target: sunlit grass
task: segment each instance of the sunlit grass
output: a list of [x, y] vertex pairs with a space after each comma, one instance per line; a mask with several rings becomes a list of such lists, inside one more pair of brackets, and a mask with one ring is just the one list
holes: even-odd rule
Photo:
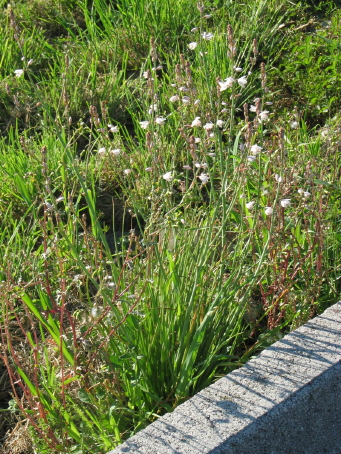
[[[5, 50], [0, 65], [0, 182], [0, 293], [1, 359], [7, 368], [8, 389], [13, 393], [8, 421], [16, 414], [28, 421], [28, 430], [37, 452], [105, 452], [217, 379], [336, 301], [339, 291], [340, 260], [339, 197], [340, 189], [339, 138], [340, 119], [336, 116], [323, 123], [299, 102], [304, 95], [310, 99], [298, 67], [294, 80], [294, 64], [287, 50], [301, 35], [309, 18], [298, 4], [259, 0], [252, 3], [212, 1], [197, 5], [187, 0], [167, 1], [114, 2], [99, 0], [70, 3], [52, 0], [44, 2], [19, 2], [8, 9], [2, 20], [0, 40]], [[288, 101], [281, 96], [280, 69], [292, 84], [299, 79], [302, 92]], [[312, 66], [316, 56], [310, 48], [316, 35], [310, 34], [304, 45]], [[324, 77], [334, 81], [337, 62]], [[331, 112], [338, 96], [336, 92], [325, 113]]]

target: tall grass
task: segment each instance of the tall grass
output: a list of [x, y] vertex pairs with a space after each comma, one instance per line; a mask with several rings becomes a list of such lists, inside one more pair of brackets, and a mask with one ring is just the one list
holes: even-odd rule
[[[231, 370], [244, 364], [248, 358], [335, 301], [339, 288], [340, 249], [339, 216], [340, 169], [337, 155], [339, 119], [335, 118], [320, 131], [307, 127], [304, 111], [289, 110], [277, 96], [273, 67], [289, 45], [291, 25], [298, 27], [299, 5], [258, 0], [251, 6], [242, 2], [208, 2], [193, 7], [193, 2], [115, 2], [97, 0], [69, 5], [53, 0], [39, 6], [35, 25], [31, 26], [32, 4], [22, 1], [10, 8], [0, 39], [8, 51], [1, 63], [1, 97], [0, 182], [0, 297], [1, 359], [6, 366], [13, 395], [11, 409], [27, 420], [29, 434], [37, 452], [105, 452]], [[13, 76], [15, 69], [24, 69], [19, 77]]]

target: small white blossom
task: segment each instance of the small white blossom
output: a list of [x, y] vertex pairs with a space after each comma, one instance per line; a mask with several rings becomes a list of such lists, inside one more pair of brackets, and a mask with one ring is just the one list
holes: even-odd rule
[[215, 157], [216, 155], [216, 153], [212, 153], [214, 152], [210, 153], [207, 153], [207, 155], [211, 157]]
[[150, 172], [153, 170], [152, 167], [149, 167], [145, 168], [145, 171]]
[[126, 175], [128, 175], [133, 171], [130, 169], [126, 169], [122, 172]]
[[121, 152], [121, 150], [119, 149], [112, 149], [109, 151], [112, 155], [117, 156], [119, 156]]
[[193, 121], [191, 125], [193, 127], [201, 127], [202, 125], [201, 120], [200, 122], [200, 117], [196, 117]]
[[271, 216], [273, 213], [273, 208], [271, 207], [265, 207], [265, 215], [267, 216]]
[[211, 14], [207, 14], [203, 16], [203, 18], [208, 19], [212, 17], [212, 15]]
[[150, 104], [149, 114], [151, 114], [156, 111], [157, 111], [157, 105], [156, 103], [151, 105]]
[[255, 201], [251, 201], [245, 204], [245, 205], [248, 210], [252, 210], [255, 204]]
[[211, 40], [214, 36], [214, 34], [205, 32], [204, 31], [201, 35], [203, 39], [207, 40]]
[[143, 73], [143, 77], [147, 79], [148, 77], [148, 71], [144, 71]]
[[237, 72], [241, 72], [244, 70], [242, 68], [234, 66], [234, 68], [233, 69]]
[[242, 199], [243, 199], [247, 196], [243, 193], [242, 193], [239, 198]]
[[166, 118], [162, 117], [156, 117], [155, 119], [155, 123], [157, 123], [159, 125], [164, 125], [165, 121], [166, 123]]
[[200, 102], [200, 100], [198, 99], [194, 101], [194, 105], [197, 106]]
[[251, 105], [249, 110], [252, 112], [256, 112], [256, 106], [255, 105]]
[[197, 47], [198, 43], [196, 42], [192, 42], [188, 44], [189, 49], [192, 50], [193, 50]]
[[142, 129], [147, 129], [149, 125], [150, 122], [148, 121], [142, 121], [140, 122], [139, 122]]
[[198, 27], [195, 27], [191, 29], [191, 32], [196, 32], [198, 29]]
[[214, 128], [214, 124], [212, 123], [207, 123], [202, 127], [206, 130], [210, 130]]
[[163, 175], [163, 179], [167, 181], [167, 182], [171, 182], [173, 179], [172, 172], [170, 171], [168, 172]]
[[303, 194], [304, 197], [307, 198], [312, 194], [308, 191], [305, 191]]
[[106, 153], [106, 149], [107, 148], [103, 147], [99, 149], [98, 152], [99, 155], [104, 155]]
[[196, 145], [197, 143], [201, 143], [201, 138], [195, 137], [195, 141]]
[[262, 151], [262, 147], [259, 146], [255, 144], [253, 145], [252, 145], [250, 149], [252, 153], [252, 154], [256, 155]]
[[184, 92], [188, 92], [191, 90], [187, 87], [183, 86], [179, 88], [179, 91]]
[[298, 192], [300, 195], [303, 195], [304, 191], [301, 187], [300, 189], [299, 187]]
[[297, 121], [292, 121], [290, 124], [291, 128], [296, 129], [298, 128], [299, 124]]
[[189, 99], [191, 98], [187, 96], [183, 96], [182, 99], [183, 104], [187, 105], [190, 104], [191, 99]]
[[192, 170], [191, 166], [189, 165], [185, 165], [184, 164], [183, 169], [188, 170]]
[[283, 179], [280, 175], [276, 174], [275, 175], [275, 180], [279, 183], [280, 183], [284, 180]]
[[199, 179], [201, 180], [203, 184], [206, 184], [209, 180], [209, 175], [203, 173], [199, 175]]
[[273, 102], [268, 101], [264, 103], [266, 104], [264, 105], [270, 105], [268, 106], [273, 105]]
[[224, 123], [223, 120], [218, 119], [216, 122], [216, 125], [220, 128], [222, 128]]
[[254, 156], [247, 156], [247, 161], [250, 162], [254, 162], [256, 159], [256, 157]]
[[224, 113], [228, 112], [228, 109], [225, 108], [221, 110], [220, 113]]
[[238, 84], [243, 88], [245, 88], [245, 87], [247, 84], [247, 77], [245, 76], [240, 77], [242, 78], [237, 79]]
[[268, 115], [269, 111], [264, 111], [260, 112], [259, 116], [261, 121], [267, 121], [268, 119]]
[[14, 71], [15, 76], [19, 78], [20, 77], [24, 74], [24, 70], [20, 69], [18, 69]]
[[219, 86], [219, 90], [220, 92], [224, 91], [229, 88], [231, 88], [235, 80], [231, 77], [229, 77], [223, 81], [218, 81]]
[[290, 199], [282, 199], [280, 202], [280, 203], [283, 208], [286, 208], [290, 206], [291, 204], [291, 203]]
[[173, 103], [179, 100], [180, 99], [178, 95], [173, 95], [175, 96], [170, 97], [169, 101]]
[[115, 133], [119, 131], [119, 130], [118, 126], [113, 126], [110, 128], [110, 132]]
[[240, 151], [244, 151], [245, 150], [245, 146], [242, 142], [241, 145], [240, 143], [238, 147]]
[[28, 66], [32, 65], [34, 61], [33, 59], [30, 59], [27, 64], [28, 64]]

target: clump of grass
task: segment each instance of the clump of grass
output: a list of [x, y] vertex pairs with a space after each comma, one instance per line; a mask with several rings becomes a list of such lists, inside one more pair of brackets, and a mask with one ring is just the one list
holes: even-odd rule
[[[2, 125], [0, 178], [3, 183], [0, 195], [0, 297], [1, 359], [6, 366], [13, 393], [12, 411], [19, 411], [28, 423], [38, 452], [101, 452], [109, 450], [222, 375], [244, 364], [251, 356], [335, 301], [339, 291], [339, 209], [338, 118], [331, 121], [319, 132], [308, 127], [300, 106], [289, 112], [277, 97], [272, 67], [289, 36], [283, 24], [299, 12], [297, 7], [258, 0], [252, 7], [238, 1], [222, 7], [212, 2], [191, 7], [190, 1], [132, 3], [127, 11], [125, 2], [97, 2], [77, 4], [84, 21], [82, 26], [64, 21], [65, 5], [55, 1], [59, 26], [73, 38], [65, 43], [65, 32], [46, 35], [20, 18], [31, 12], [24, 1], [4, 29], [3, 36], [17, 35], [8, 45], [9, 55], [4, 66], [2, 107], [10, 116]], [[138, 51], [126, 38], [136, 32], [141, 38]], [[251, 14], [255, 25], [242, 25], [239, 18]], [[143, 5], [151, 13], [148, 19], [139, 12]], [[25, 57], [19, 69], [19, 57], [23, 52]], [[179, 29], [186, 32], [178, 39]]]

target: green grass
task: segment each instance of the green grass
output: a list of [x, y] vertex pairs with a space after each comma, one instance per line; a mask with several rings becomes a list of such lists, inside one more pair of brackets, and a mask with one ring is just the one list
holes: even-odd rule
[[[340, 195], [338, 61], [340, 9], [331, 2], [245, 1], [206, 1], [204, 12], [192, 1], [29, 1], [21, 0], [3, 8], [0, 37], [3, 52], [0, 62], [0, 296], [1, 359], [8, 394], [1, 409], [13, 429], [16, 419], [29, 421], [27, 431], [36, 452], [105, 453], [221, 376], [244, 364], [250, 357], [337, 301], [340, 290]], [[222, 83], [229, 76], [236, 80], [228, 87]]]

